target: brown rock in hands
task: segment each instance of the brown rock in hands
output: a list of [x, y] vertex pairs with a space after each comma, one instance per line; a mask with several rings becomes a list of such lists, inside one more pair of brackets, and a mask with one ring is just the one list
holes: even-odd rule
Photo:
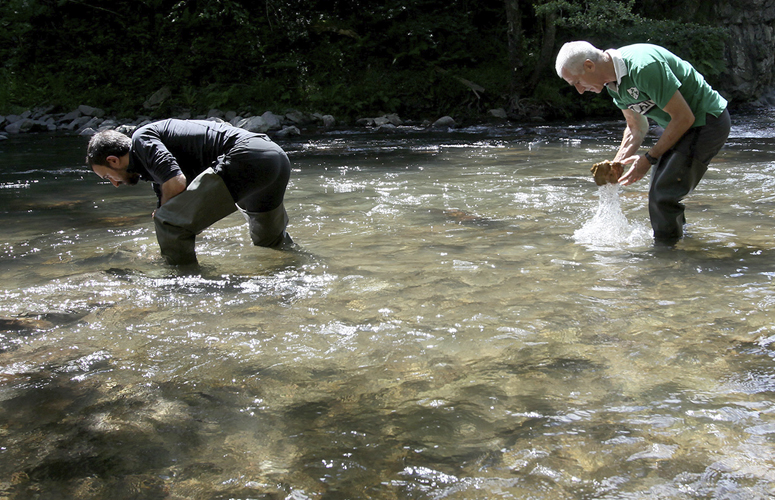
[[618, 162], [606, 161], [594, 164], [591, 169], [595, 181], [598, 186], [601, 186], [608, 183], [613, 184], [618, 184], [618, 179], [622, 176], [624, 169], [622, 163]]

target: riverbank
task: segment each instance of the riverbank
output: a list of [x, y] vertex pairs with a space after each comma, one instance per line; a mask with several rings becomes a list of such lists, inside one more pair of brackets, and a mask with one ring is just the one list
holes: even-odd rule
[[[206, 114], [194, 115], [189, 112], [180, 113], [172, 118], [223, 121], [252, 132], [269, 134], [275, 137], [299, 136], [306, 132], [317, 133], [323, 130], [330, 130], [343, 125], [349, 127], [364, 128], [381, 131], [390, 131], [405, 127], [411, 127], [435, 130], [449, 130], [457, 127], [461, 124], [451, 116], [442, 116], [433, 121], [404, 119], [396, 114], [385, 114], [380, 116], [360, 118], [353, 123], [342, 123], [332, 114], [308, 113], [296, 110], [290, 110], [279, 114], [272, 111], [266, 111], [260, 115], [241, 116], [235, 111], [224, 111], [217, 109], [210, 109]], [[54, 107], [31, 109], [17, 115], [0, 116], [0, 140], [6, 139], [11, 135], [30, 133], [63, 131], [88, 136], [103, 130], [114, 129], [130, 134], [135, 129], [158, 119], [150, 116], [139, 116], [133, 119], [122, 119], [109, 115], [102, 109], [86, 105], [82, 105], [68, 113], [54, 112]], [[488, 112], [489, 119], [502, 122], [509, 119], [504, 109], [493, 109]]]

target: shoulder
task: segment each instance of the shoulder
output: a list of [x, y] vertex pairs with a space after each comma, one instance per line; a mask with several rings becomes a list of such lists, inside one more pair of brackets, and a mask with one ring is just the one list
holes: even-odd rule
[[666, 48], [657, 45], [656, 44], [637, 44], [621, 47], [619, 50], [623, 58], [628, 62], [628, 67], [639, 68], [645, 67], [655, 63], [664, 64], [674, 61], [681, 61], [681, 59]]
[[168, 123], [172, 120], [163, 120], [160, 121], [149, 123], [137, 128], [132, 135], [133, 142], [139, 138], [151, 136], [158, 136], [160, 130], [163, 130], [168, 127]]

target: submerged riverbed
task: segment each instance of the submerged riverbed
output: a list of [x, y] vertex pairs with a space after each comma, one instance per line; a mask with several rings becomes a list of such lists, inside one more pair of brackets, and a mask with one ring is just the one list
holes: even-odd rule
[[83, 167], [84, 138], [58, 135], [14, 137], [0, 143], [0, 319], [0, 498], [147, 499], [402, 499], [764, 498], [775, 494], [775, 369], [773, 365], [775, 287], [775, 126], [763, 116], [736, 119], [731, 137], [695, 193], [687, 199], [687, 237], [672, 251], [652, 248], [644, 180], [628, 188], [597, 188], [588, 170], [592, 163], [612, 157], [621, 138], [621, 122], [523, 128], [473, 128], [441, 135], [412, 131], [386, 135], [342, 132], [281, 142], [295, 167], [285, 200], [297, 249], [286, 252], [251, 247], [242, 215], [230, 215], [197, 238], [201, 268], [185, 272], [161, 263], [150, 216], [156, 202], [149, 185], [115, 189]]

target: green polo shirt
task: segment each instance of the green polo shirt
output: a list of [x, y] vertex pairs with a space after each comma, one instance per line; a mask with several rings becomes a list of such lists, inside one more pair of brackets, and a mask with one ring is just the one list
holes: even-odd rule
[[692, 65], [678, 57], [666, 49], [652, 44], [634, 44], [618, 49], [627, 69], [627, 75], [617, 75], [620, 79], [617, 90], [608, 87], [608, 92], [619, 109], [628, 109], [652, 119], [662, 127], [666, 127], [670, 120], [670, 115], [662, 110], [678, 89], [695, 115], [694, 127], [705, 125], [707, 113], [717, 117], [726, 109], [727, 101], [707, 83], [702, 75], [694, 69]]

